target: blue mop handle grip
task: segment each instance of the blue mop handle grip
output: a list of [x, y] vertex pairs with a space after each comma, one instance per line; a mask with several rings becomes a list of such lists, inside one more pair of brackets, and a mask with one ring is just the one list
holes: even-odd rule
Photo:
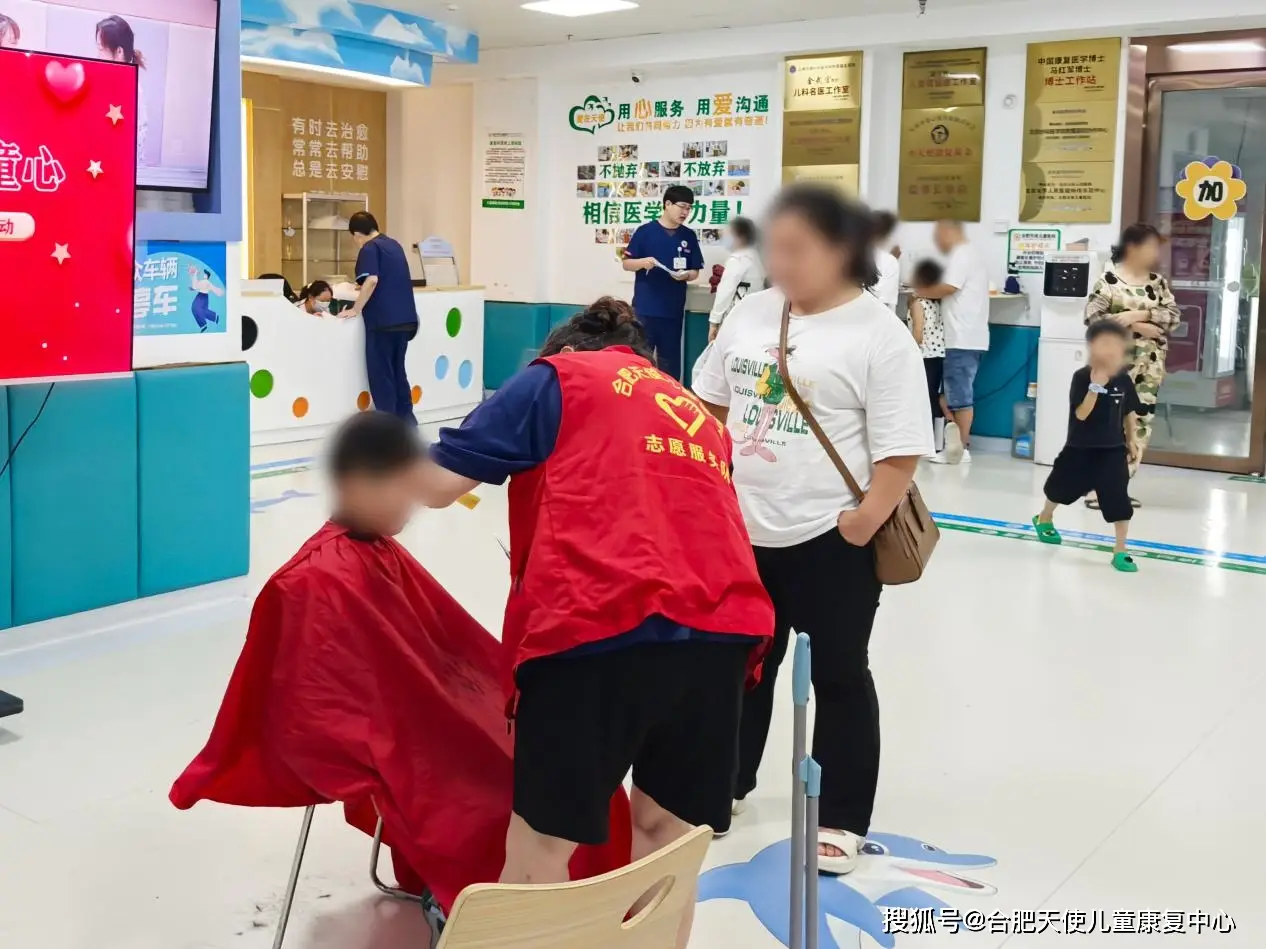
[[794, 705], [802, 707], [807, 706], [809, 699], [811, 680], [811, 661], [809, 636], [805, 633], [801, 632], [796, 634], [793, 657], [793, 674], [792, 683]]
[[807, 798], [820, 798], [820, 793], [822, 770], [821, 766], [814, 758], [807, 756], [801, 761], [799, 772], [800, 778], [804, 785]]

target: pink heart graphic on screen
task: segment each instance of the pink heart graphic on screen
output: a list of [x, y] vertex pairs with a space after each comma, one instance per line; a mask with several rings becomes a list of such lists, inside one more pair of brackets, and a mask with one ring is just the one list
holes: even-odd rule
[[82, 92], [85, 82], [85, 72], [82, 63], [64, 64], [53, 60], [46, 65], [44, 73], [45, 79], [49, 88], [58, 99], [64, 103], [69, 103]]

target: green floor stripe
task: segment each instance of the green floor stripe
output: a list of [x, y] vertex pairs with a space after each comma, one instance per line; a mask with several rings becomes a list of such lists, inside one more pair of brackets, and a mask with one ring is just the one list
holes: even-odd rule
[[289, 475], [310, 470], [310, 465], [295, 466], [297, 467], [265, 470], [251, 473], [251, 481], [267, 478], [285, 475]]
[[1266, 484], [1266, 477], [1247, 475], [1233, 475], [1228, 478], [1231, 481], [1243, 482], [1259, 484]]
[[[1199, 556], [1176, 554], [1147, 550], [1130, 549], [1130, 555], [1136, 559], [1152, 560], [1262, 575], [1266, 575], [1266, 567]], [[937, 524], [941, 529], [980, 535], [985, 535], [1035, 543], [1041, 543], [1034, 533], [937, 520]], [[1101, 552], [1110, 558], [1113, 549], [1111, 545], [1076, 539], [1066, 538], [1060, 547]]]

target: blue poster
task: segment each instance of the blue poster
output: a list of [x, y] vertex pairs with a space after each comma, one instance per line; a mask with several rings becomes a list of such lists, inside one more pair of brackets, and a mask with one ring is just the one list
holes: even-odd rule
[[225, 244], [209, 243], [142, 241], [136, 245], [134, 284], [134, 336], [153, 335], [188, 335], [204, 333], [222, 333], [226, 331]]

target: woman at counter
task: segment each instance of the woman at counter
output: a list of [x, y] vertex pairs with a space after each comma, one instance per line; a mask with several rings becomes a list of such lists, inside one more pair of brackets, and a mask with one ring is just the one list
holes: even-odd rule
[[[1137, 390], [1142, 409], [1137, 415], [1137, 454], [1130, 457], [1130, 477], [1136, 473], [1150, 438], [1159, 390], [1165, 378], [1168, 336], [1181, 324], [1180, 312], [1168, 283], [1156, 270], [1159, 263], [1161, 238], [1157, 229], [1150, 224], [1136, 223], [1125, 228], [1117, 245], [1112, 248], [1112, 266], [1097, 280], [1086, 306], [1085, 321], [1087, 325], [1105, 319], [1113, 320], [1131, 331], [1133, 342], [1129, 357], [1128, 370]], [[1088, 498], [1087, 507], [1097, 508], [1097, 499]], [[1138, 508], [1139, 502], [1131, 497], [1131, 503]]]
[[333, 289], [327, 281], [317, 280], [302, 288], [295, 306], [310, 315], [322, 316], [329, 312], [330, 302], [333, 298]]

